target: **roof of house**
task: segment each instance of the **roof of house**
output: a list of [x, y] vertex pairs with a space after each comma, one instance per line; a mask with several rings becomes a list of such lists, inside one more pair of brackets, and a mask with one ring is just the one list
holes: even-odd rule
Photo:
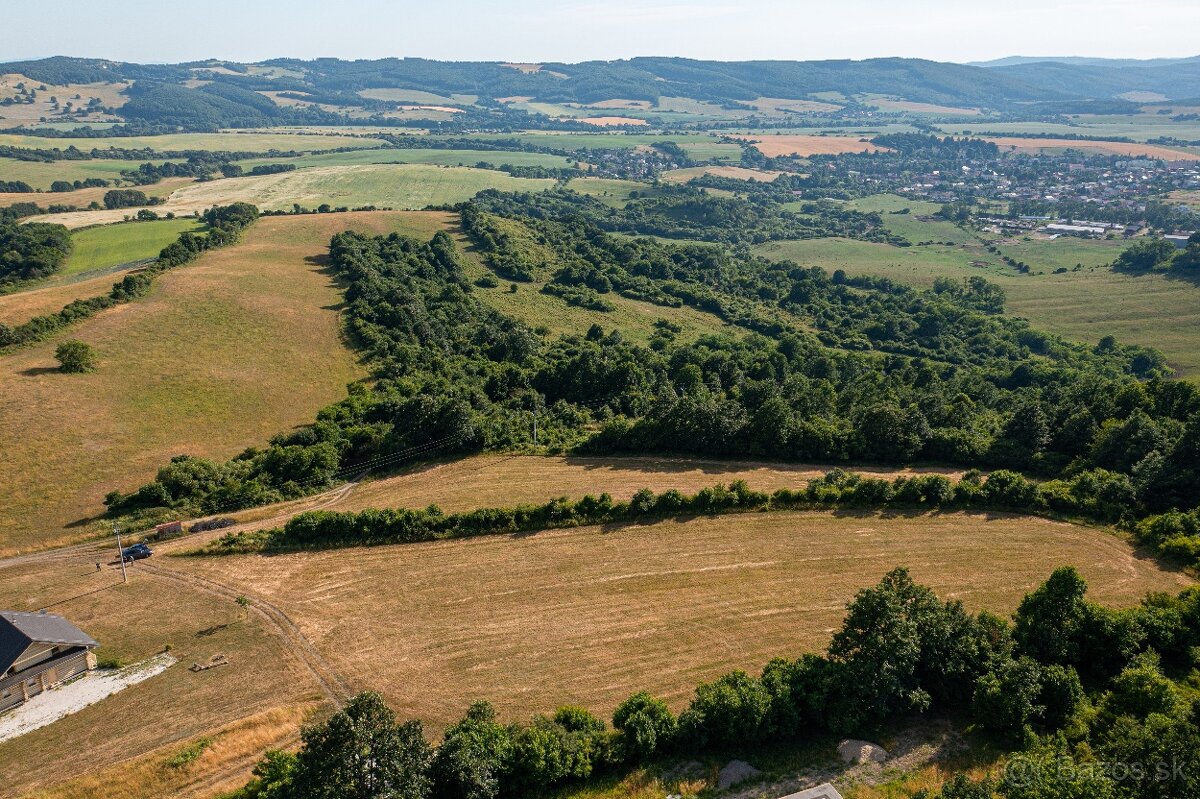
[[95, 647], [99, 644], [76, 626], [61, 616], [40, 612], [35, 613], [11, 611], [0, 611], [0, 673], [5, 672], [30, 645], [34, 643], [87, 647]]
[[842, 799], [841, 794], [828, 782], [817, 787], [782, 797], [782, 799]]

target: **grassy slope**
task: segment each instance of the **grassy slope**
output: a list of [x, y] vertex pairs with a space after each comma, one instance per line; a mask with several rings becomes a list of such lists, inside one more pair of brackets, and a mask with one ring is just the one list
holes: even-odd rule
[[[437, 214], [370, 213], [261, 219], [239, 245], [205, 255], [197, 263], [161, 277], [149, 298], [104, 312], [62, 336], [0, 358], [0, 482], [8, 491], [0, 510], [0, 552], [48, 544], [86, 534], [87, 529], [66, 525], [101, 511], [103, 495], [114, 488], [130, 489], [150, 478], [161, 464], [180, 452], [226, 458], [293, 425], [310, 421], [315, 410], [343, 395], [345, 384], [363, 374], [341, 342], [336, 309], [340, 294], [321, 271], [320, 260], [331, 234], [348, 226], [382, 232], [400, 229], [430, 235], [445, 219]], [[65, 375], [54, 370], [53, 351], [59, 339], [68, 336], [86, 341], [99, 351], [100, 371], [87, 375]]]
[[[1127, 244], [1120, 241], [1096, 241], [1065, 237], [1054, 240], [1027, 238], [997, 240], [1002, 253], [1029, 264], [1034, 274], [1022, 275], [985, 250], [982, 244], [950, 223], [918, 219], [937, 207], [930, 204], [893, 198], [870, 198], [857, 204], [867, 210], [889, 211], [908, 206], [913, 211], [907, 215], [884, 213], [885, 224], [911, 241], [954, 242], [905, 248], [840, 239], [769, 243], [756, 248], [760, 254], [857, 274], [880, 274], [917, 285], [930, 285], [937, 277], [981, 276], [1005, 288], [1009, 312], [1028, 318], [1034, 325], [1071, 339], [1094, 343], [1109, 333], [1126, 342], [1158, 347], [1184, 377], [1200, 378], [1200, 289], [1190, 283], [1160, 276], [1134, 277], [1116, 274], [1106, 267]], [[1059, 268], [1069, 269], [1065, 273], [1053, 274]]]
[[[97, 187], [57, 193], [42, 192], [30, 193], [0, 193], [0, 207], [25, 202], [31, 202], [43, 208], [53, 205], [63, 205], [71, 207], [86, 208], [93, 202], [103, 205], [103, 196], [112, 187]], [[183, 185], [192, 182], [192, 178], [165, 178], [157, 183], [136, 188], [150, 197], [167, 197], [173, 191]], [[60, 162], [70, 164], [80, 164], [89, 162]], [[79, 176], [71, 174], [66, 176], [73, 180]]]

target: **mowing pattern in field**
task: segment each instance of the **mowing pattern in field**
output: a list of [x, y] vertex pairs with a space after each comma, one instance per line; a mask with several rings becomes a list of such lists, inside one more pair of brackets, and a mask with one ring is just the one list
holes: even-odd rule
[[[257, 614], [224, 597], [214, 596], [134, 569], [129, 584], [121, 585], [118, 569], [109, 565], [99, 574], [84, 557], [62, 562], [0, 567], [0, 607], [26, 609], [50, 606], [50, 611], [66, 615], [102, 643], [98, 656], [132, 664], [157, 654], [169, 643], [179, 662], [164, 673], [50, 725], [0, 745], [0, 795], [16, 797], [168, 745], [152, 769], [168, 779], [181, 776], [162, 764], [179, 746], [168, 746], [249, 717], [256, 737], [239, 740], [248, 730], [228, 736], [224, 744], [252, 757], [267, 746], [280, 744], [297, 726], [295, 707], [321, 698], [308, 672], [267, 630]], [[206, 662], [216, 653], [226, 654], [231, 665], [198, 673], [187, 670], [193, 662]], [[122, 774], [117, 786], [152, 776], [135, 771]], [[131, 786], [108, 795], [125, 797], [138, 794]], [[254, 760], [248, 760], [238, 771], [241, 777]], [[82, 791], [66, 796], [105, 796]], [[282, 707], [266, 719], [255, 716]], [[176, 796], [171, 790], [149, 795]]]
[[[516, 178], [495, 170], [416, 164], [363, 164], [355, 165], [318, 167], [271, 175], [217, 180], [191, 185], [174, 192], [166, 203], [154, 209], [161, 213], [192, 214], [216, 205], [239, 201], [252, 203], [265, 210], [290, 210], [295, 203], [310, 210], [324, 204], [336, 207], [361, 207], [370, 205], [400, 209], [413, 209], [465, 201], [484, 189], [493, 188], [510, 191], [537, 191], [554, 185], [552, 180]], [[106, 211], [64, 213], [42, 217], [44, 221], [57, 222], [72, 227], [118, 221], [129, 211]]]
[[696, 683], [736, 667], [758, 669], [770, 658], [823, 648], [855, 591], [874, 582], [895, 565], [909, 565], [916, 579], [973, 608], [1007, 612], [1058, 564], [1076, 564], [1093, 586], [1095, 599], [1116, 605], [1133, 603], [1149, 590], [1178, 590], [1186, 581], [1134, 556], [1121, 540], [1097, 530], [1029, 518], [948, 513], [913, 517], [871, 514], [775, 513], [711, 517], [662, 523], [266, 557], [180, 558], [180, 568], [205, 573], [268, 599], [284, 609], [355, 690], [378, 688], [402, 717], [417, 716], [437, 726], [456, 718], [472, 699], [492, 697], [507, 718], [565, 703], [581, 704], [603, 713], [634, 690], [645, 688], [680, 706]]
[[[434, 503], [448, 511], [544, 502], [559, 496], [577, 498], [586, 494], [598, 495], [607, 492], [618, 500], [627, 499], [644, 486], [658, 492], [673, 488], [689, 494], [709, 486], [745, 480], [758, 490], [771, 491], [780, 488], [798, 488], [829, 470], [829, 466], [709, 460], [663, 457], [610, 457], [485, 455], [450, 462], [414, 468], [396, 476], [364, 483], [330, 509], [353, 510], [374, 507], [423, 507]], [[962, 472], [946, 469], [911, 469], [854, 467], [854, 471], [889, 478], [902, 474], [935, 472], [958, 478]]]
[[336, 308], [341, 295], [321, 271], [320, 260], [333, 233], [351, 227], [382, 233], [401, 228], [428, 237], [447, 220], [444, 214], [373, 213], [267, 218], [260, 220], [238, 245], [204, 255], [197, 263], [162, 276], [148, 299], [111, 309], [63, 334], [91, 343], [99, 353], [100, 369], [90, 375], [65, 375], [53, 368], [56, 339], [0, 358], [0, 483], [8, 491], [0, 510], [0, 552], [75, 537], [87, 531], [64, 525], [103, 510], [101, 500], [108, 490], [137, 487], [173, 456], [182, 453], [227, 458], [294, 425], [310, 421], [316, 409], [344, 395], [346, 383], [362, 375], [353, 355], [342, 345]]

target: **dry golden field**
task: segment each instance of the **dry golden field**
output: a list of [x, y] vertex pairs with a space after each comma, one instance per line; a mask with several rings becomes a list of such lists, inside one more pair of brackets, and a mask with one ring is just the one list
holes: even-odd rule
[[[102, 642], [101, 656], [136, 662], [170, 645], [179, 662], [164, 673], [39, 731], [0, 745], [0, 782], [31, 798], [211, 796], [239, 784], [262, 749], [290, 744], [305, 713], [329, 707], [329, 697], [379, 689], [402, 718], [420, 717], [434, 736], [477, 698], [493, 699], [504, 718], [520, 718], [571, 701], [606, 715], [626, 694], [645, 688], [681, 707], [696, 683], [735, 668], [759, 669], [770, 657], [823, 649], [854, 593], [897, 565], [908, 565], [916, 579], [971, 607], [1007, 613], [1058, 564], [1074, 564], [1090, 582], [1092, 598], [1110, 605], [1130, 605], [1151, 590], [1177, 591], [1190, 581], [1137, 556], [1121, 539], [1101, 530], [1012, 515], [783, 512], [723, 516], [428, 543], [269, 556], [179, 557], [196, 546], [197, 536], [159, 545], [156, 558], [133, 565], [129, 585], [119, 586], [115, 568], [94, 572], [101, 550], [84, 548], [0, 562], [0, 607], [49, 608], [79, 623]], [[186, 769], [167, 767], [167, 759], [207, 738], [211, 744]], [[194, 674], [186, 667], [220, 652], [233, 665]], [[772, 472], [745, 464], [739, 473], [766, 479]]]
[[1192, 152], [1159, 145], [1139, 143], [1062, 139], [1053, 139], [1010, 137], [983, 137], [996, 144], [1003, 150], [1014, 149], [1021, 152], [1074, 149], [1112, 155], [1139, 156], [1169, 160], [1200, 160], [1200, 153]]
[[[0, 357], [0, 483], [7, 491], [0, 509], [0, 553], [54, 544], [87, 534], [87, 529], [72, 524], [103, 511], [102, 496], [114, 489], [129, 490], [151, 478], [159, 467], [179, 453], [227, 458], [294, 425], [310, 422], [317, 409], [344, 396], [346, 383], [363, 376], [354, 354], [342, 345], [337, 311], [341, 294], [321, 268], [330, 236], [347, 227], [382, 233], [398, 229], [430, 237], [448, 218], [438, 214], [378, 212], [265, 218], [248, 231], [240, 244], [206, 254], [193, 264], [161, 276], [148, 298], [103, 312], [48, 341]], [[57, 372], [53, 355], [57, 342], [66, 337], [81, 339], [97, 349], [101, 366], [94, 374], [70, 375]]]
[[763, 134], [761, 135], [735, 135], [730, 138], [753, 142], [758, 150], [768, 157], [775, 157], [793, 155], [805, 156], [847, 153], [874, 152], [885, 149], [854, 136], [829, 136], [794, 134]]
[[735, 166], [702, 166], [684, 168], [673, 170], [663, 173], [662, 180], [668, 183], [685, 183], [697, 177], [705, 175], [742, 180], [756, 180], [762, 182], [770, 182], [776, 180], [782, 172], [771, 170], [761, 170]]
[[605, 714], [632, 691], [645, 688], [681, 706], [696, 683], [735, 668], [759, 669], [770, 657], [823, 649], [854, 593], [897, 565], [909, 565], [915, 579], [973, 608], [1007, 613], [1057, 565], [1075, 564], [1093, 586], [1093, 598], [1112, 605], [1129, 605], [1151, 590], [1179, 590], [1187, 578], [1161, 571], [1152, 561], [1138, 559], [1123, 541], [1103, 531], [1025, 517], [974, 514], [898, 515], [788, 512], [739, 515], [418, 544], [283, 555], [167, 558], [171, 567], [198, 573], [283, 609], [350, 688], [380, 690], [402, 717], [421, 717], [436, 729], [456, 718], [474, 698], [490, 697], [508, 719], [572, 702]]
[[[448, 511], [544, 502], [559, 496], [577, 497], [588, 494], [608, 493], [618, 500], [627, 499], [644, 486], [658, 493], [673, 488], [689, 494], [710, 486], [744, 480], [757, 490], [770, 491], [780, 488], [800, 488], [829, 470], [830, 466], [755, 462], [721, 461], [666, 457], [623, 457], [617, 458], [568, 456], [486, 455], [412, 468], [394, 476], [363, 483], [328, 508], [335, 510], [356, 510], [373, 507], [425, 507], [433, 503]], [[958, 478], [962, 472], [948, 469], [915, 470], [888, 468], [874, 469], [855, 466], [853, 471], [888, 478], [917, 471], [939, 473]]]

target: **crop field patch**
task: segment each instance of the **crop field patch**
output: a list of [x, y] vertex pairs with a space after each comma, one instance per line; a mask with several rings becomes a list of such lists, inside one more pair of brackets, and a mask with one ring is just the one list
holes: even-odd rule
[[[262, 176], [223, 179], [189, 185], [173, 193], [165, 204], [154, 208], [158, 213], [173, 212], [179, 215], [191, 215], [215, 205], [242, 202], [252, 203], [265, 210], [290, 210], [295, 203], [311, 211], [324, 203], [334, 207], [361, 207], [370, 205], [401, 210], [465, 201], [484, 189], [492, 188], [515, 191], [536, 191], [553, 186], [553, 180], [516, 178], [493, 170], [439, 166], [423, 164], [357, 165], [320, 167]], [[118, 221], [130, 212], [126, 208], [115, 211], [81, 211], [46, 216], [41, 219], [74, 227]]]
[[203, 224], [194, 219], [180, 219], [136, 222], [79, 230], [72, 235], [73, 249], [62, 269], [62, 275], [70, 275], [156, 257], [163, 248], [174, 241], [184, 232], [197, 232], [203, 230]]
[[1052, 139], [1009, 137], [983, 137], [997, 145], [1003, 150], [1013, 150], [1019, 152], [1032, 152], [1076, 150], [1092, 153], [1138, 157], [1142, 156], [1159, 159], [1200, 161], [1200, 152], [1158, 145], [1139, 143], [1062, 139]]
[[847, 153], [876, 152], [885, 149], [856, 137], [791, 134], [757, 134], [753, 135], [737, 135], [730, 137], [753, 143], [756, 148], [767, 157], [824, 155]]
[[259, 164], [276, 163], [292, 164], [299, 168], [369, 164], [429, 164], [472, 167], [481, 162], [485, 162], [497, 166], [508, 164], [516, 166], [541, 166], [562, 168], [575, 165], [577, 160], [549, 154], [512, 151], [404, 148], [358, 150], [336, 153], [306, 155], [298, 158], [253, 160], [241, 162], [246, 171]]
[[179, 568], [207, 575], [265, 598], [285, 610], [328, 661], [356, 690], [379, 689], [401, 718], [419, 717], [436, 729], [459, 717], [471, 700], [492, 698], [506, 720], [568, 703], [582, 705], [604, 715], [634, 690], [647, 689], [680, 708], [695, 684], [736, 668], [759, 670], [770, 657], [823, 649], [854, 593], [897, 565], [909, 565], [915, 580], [974, 609], [1007, 613], [1058, 564], [1075, 564], [1092, 586], [1092, 598], [1115, 607], [1135, 603], [1149, 590], [1180, 590], [1189, 580], [1136, 557], [1123, 541], [1103, 531], [1025, 517], [952, 513], [925, 516], [801, 512], [748, 514], [417, 544], [279, 555], [179, 559]]
[[[103, 511], [103, 495], [114, 489], [130, 490], [152, 478], [158, 467], [182, 453], [225, 459], [292, 426], [309, 422], [317, 409], [344, 396], [346, 384], [364, 375], [355, 356], [342, 343], [338, 312], [341, 294], [322, 270], [321, 261], [333, 233], [350, 227], [380, 234], [400, 229], [426, 239], [448, 222], [448, 215], [381, 212], [261, 218], [238, 245], [204, 254], [196, 263], [162, 275], [147, 298], [108, 310], [43, 343], [0, 356], [0, 470], [7, 497], [0, 509], [0, 554], [88, 536], [88, 526], [67, 526]], [[81, 339], [97, 349], [100, 365], [96, 373], [72, 376], [57, 371], [53, 355], [57, 342], [67, 337]]]

